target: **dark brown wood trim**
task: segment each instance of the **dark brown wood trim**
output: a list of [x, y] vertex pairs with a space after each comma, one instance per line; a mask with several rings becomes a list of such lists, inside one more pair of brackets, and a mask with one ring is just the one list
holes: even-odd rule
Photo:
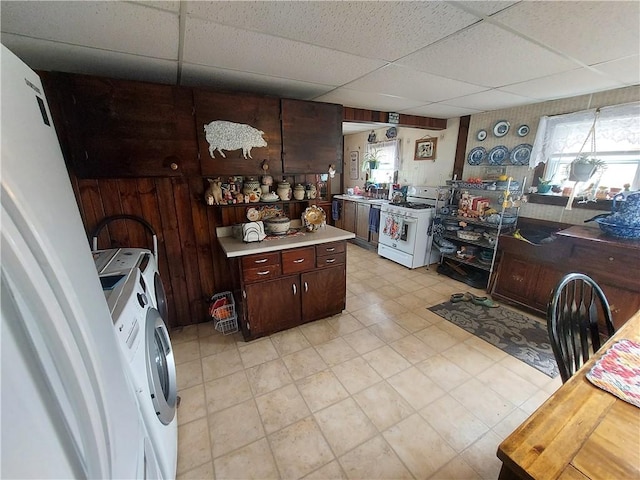
[[359, 123], [366, 123], [375, 122], [388, 124], [390, 126], [394, 126], [416, 128], [420, 128], [432, 130], [443, 130], [447, 128], [447, 120], [428, 117], [400, 114], [398, 123], [388, 123], [388, 117], [389, 113], [387, 112], [369, 110], [350, 107], [343, 107], [343, 121]]
[[466, 158], [466, 150], [468, 134], [470, 122], [470, 116], [462, 116], [460, 120], [458, 136], [454, 164], [453, 173], [458, 179], [462, 179], [462, 175]]

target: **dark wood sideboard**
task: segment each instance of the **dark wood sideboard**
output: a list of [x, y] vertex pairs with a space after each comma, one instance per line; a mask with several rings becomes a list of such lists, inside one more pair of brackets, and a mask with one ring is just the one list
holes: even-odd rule
[[492, 294], [496, 299], [522, 307], [532, 312], [545, 316], [548, 301], [553, 288], [566, 273], [579, 272], [590, 276], [601, 286], [610, 304], [616, 329], [622, 326], [640, 307], [640, 240], [631, 240], [605, 236], [599, 229], [581, 226], [573, 226], [556, 233], [557, 239], [547, 244], [533, 245], [507, 235], [500, 236], [499, 243], [501, 258], [493, 285]]

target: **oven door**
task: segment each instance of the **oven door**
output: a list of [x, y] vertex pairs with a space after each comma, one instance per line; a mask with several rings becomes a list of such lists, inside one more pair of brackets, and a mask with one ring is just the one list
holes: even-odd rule
[[409, 254], [413, 254], [415, 249], [416, 237], [418, 223], [418, 219], [401, 215], [385, 212], [381, 212], [380, 220], [379, 243]]

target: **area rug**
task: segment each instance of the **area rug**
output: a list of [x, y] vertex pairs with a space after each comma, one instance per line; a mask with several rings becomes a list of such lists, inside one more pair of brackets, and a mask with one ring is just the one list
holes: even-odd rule
[[497, 347], [514, 357], [522, 361], [553, 378], [557, 376], [559, 372], [550, 343], [546, 327], [543, 323], [503, 307], [495, 308], [489, 308], [464, 301], [455, 303], [449, 301], [427, 308], [432, 312]]

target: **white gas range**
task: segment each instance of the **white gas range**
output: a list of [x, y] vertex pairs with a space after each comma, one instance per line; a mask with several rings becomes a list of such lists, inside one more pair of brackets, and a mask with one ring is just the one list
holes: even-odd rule
[[437, 251], [432, 252], [432, 243], [431, 225], [439, 193], [438, 187], [418, 186], [408, 188], [406, 201], [399, 203], [386, 203], [381, 206], [378, 254], [395, 262], [412, 269], [438, 262], [439, 255]]

